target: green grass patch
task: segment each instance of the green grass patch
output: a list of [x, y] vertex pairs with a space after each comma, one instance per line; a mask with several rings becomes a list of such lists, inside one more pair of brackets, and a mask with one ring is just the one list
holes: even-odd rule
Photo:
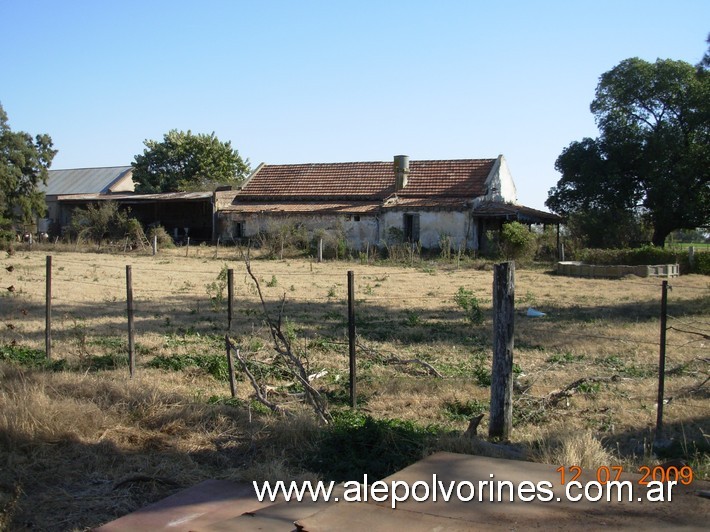
[[47, 358], [45, 351], [17, 345], [0, 346], [0, 361], [7, 361], [28, 368], [43, 369], [53, 371], [60, 371], [65, 369], [66, 363], [64, 360], [52, 360]]
[[315, 447], [305, 458], [305, 465], [309, 470], [320, 473], [326, 479], [340, 481], [362, 479], [365, 473], [372, 480], [383, 478], [421, 459], [428, 442], [442, 431], [439, 427], [431, 426], [423, 427], [412, 422], [395, 419], [376, 419], [363, 413], [347, 410], [334, 413], [334, 422], [324, 430]]
[[473, 399], [463, 402], [458, 399], [444, 402], [444, 414], [450, 419], [454, 421], [467, 421], [479, 414], [488, 412], [490, 404]]

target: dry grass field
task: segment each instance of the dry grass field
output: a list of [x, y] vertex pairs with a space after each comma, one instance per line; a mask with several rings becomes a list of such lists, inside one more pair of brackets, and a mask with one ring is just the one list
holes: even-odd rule
[[[0, 261], [0, 530], [83, 530], [115, 518], [207, 478], [250, 480], [339, 477], [357, 472], [357, 459], [349, 445], [364, 445], [373, 463], [392, 450], [412, 460], [435, 449], [479, 453], [476, 442], [462, 436], [471, 416], [488, 411], [492, 342], [492, 267], [481, 261], [416, 260], [411, 264], [339, 262], [315, 263], [307, 259], [251, 260], [273, 317], [285, 295], [282, 329], [312, 373], [326, 372], [312, 382], [324, 394], [341, 433], [328, 432], [300, 402], [299, 387], [277, 362], [256, 291], [235, 249], [193, 248], [161, 251], [157, 256], [80, 253], [49, 248], [4, 253]], [[651, 451], [656, 416], [661, 280], [632, 277], [619, 280], [579, 279], [552, 275], [549, 265], [516, 270], [514, 430], [511, 443], [534, 459], [564, 465], [623, 465], [629, 470], [658, 461]], [[669, 447], [665, 455], [687, 459], [699, 477], [709, 478], [710, 398], [710, 278], [691, 275], [670, 280], [664, 420]], [[225, 267], [234, 268], [235, 296], [232, 336], [269, 399], [284, 405], [294, 416], [276, 416], [254, 399], [254, 390], [241, 372], [237, 373], [237, 397], [232, 399], [226, 374], [224, 340], [227, 324]], [[359, 414], [348, 413], [347, 270], [355, 271]], [[132, 266], [137, 364], [133, 379], [128, 373], [125, 266]], [[52, 361], [44, 361], [45, 255], [53, 255]], [[461, 286], [476, 298], [484, 316], [481, 324], [470, 323], [454, 298]], [[547, 314], [543, 317], [526, 317], [528, 306]], [[584, 378], [564, 396], [553, 394]], [[414, 359], [428, 363], [440, 376], [421, 363], [396, 363]], [[487, 415], [478, 433], [487, 435]]]

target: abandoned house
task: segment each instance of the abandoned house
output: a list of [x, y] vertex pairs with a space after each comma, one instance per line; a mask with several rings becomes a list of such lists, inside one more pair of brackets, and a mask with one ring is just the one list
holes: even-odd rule
[[516, 188], [504, 157], [488, 159], [440, 160], [410, 161], [406, 155], [394, 156], [394, 162], [369, 162], [273, 165], [262, 164], [251, 175], [241, 190], [217, 192], [215, 198], [217, 234], [222, 241], [250, 239], [261, 232], [273, 232], [285, 224], [306, 228], [309, 235], [325, 232], [336, 233], [346, 240], [349, 248], [362, 251], [367, 246], [383, 246], [398, 242], [419, 243], [423, 248], [436, 249], [445, 238], [454, 249], [479, 250], [485, 246], [485, 235], [488, 230], [499, 229], [504, 222], [516, 220], [526, 224], [558, 224], [560, 220], [556, 215], [522, 206], [517, 203]]
[[37, 230], [55, 235], [61, 234], [61, 228], [69, 225], [74, 210], [107, 201], [115, 201], [122, 209], [130, 209], [131, 216], [139, 220], [143, 226], [161, 225], [178, 241], [188, 236], [194, 241], [212, 241], [214, 236], [213, 219], [213, 192], [182, 192], [151, 194], [138, 194], [134, 193], [135, 185], [132, 178], [133, 170], [131, 166], [119, 166], [115, 167], [50, 170], [47, 183], [43, 188], [48, 208], [47, 218], [39, 221]]

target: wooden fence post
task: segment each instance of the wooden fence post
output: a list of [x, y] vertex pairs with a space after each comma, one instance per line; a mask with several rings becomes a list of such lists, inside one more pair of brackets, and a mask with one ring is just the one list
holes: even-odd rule
[[354, 273], [351, 269], [347, 274], [348, 284], [348, 327], [349, 349], [350, 391], [350, 406], [356, 409], [356, 339], [354, 297]]
[[152, 254], [154, 257], [157, 253], [158, 249], [157, 234], [154, 234], [153, 236], [152, 247]]
[[664, 280], [662, 284], [661, 313], [660, 326], [660, 342], [659, 359], [658, 382], [657, 411], [657, 415], [655, 437], [656, 444], [661, 441], [662, 434], [663, 414], [664, 388], [666, 348], [667, 316], [667, 303], [668, 281]]
[[515, 263], [511, 261], [495, 265], [494, 270], [493, 303], [494, 316], [493, 321], [493, 356], [491, 382], [491, 390], [489, 432], [489, 438], [505, 440], [509, 438], [512, 428], [513, 355], [514, 341], [514, 281]]
[[[231, 342], [229, 334], [225, 335], [226, 351], [227, 360], [228, 366], [229, 380], [231, 396], [232, 398], [236, 398], [236, 385], [234, 367], [231, 352]], [[239, 351], [237, 351], [237, 356], [239, 356]]]
[[130, 265], [126, 265], [126, 279], [127, 301], [128, 331], [128, 346], [129, 368], [130, 377], [134, 377], [135, 367], [134, 329], [134, 315], [133, 300], [132, 277], [132, 268]]
[[321, 263], [323, 259], [323, 239], [319, 237], [318, 246], [318, 250], [317, 263]]
[[228, 314], [227, 319], [227, 330], [230, 335], [232, 330], [233, 308], [234, 276], [234, 270], [230, 268], [227, 271], [227, 283], [228, 295], [227, 310]]
[[46, 258], [46, 295], [45, 318], [45, 347], [46, 357], [50, 360], [52, 355], [51, 332], [51, 309], [52, 287], [52, 256], [49, 254]]
[[187, 257], [189, 253], [190, 241], [190, 236], [186, 237], [186, 257]]

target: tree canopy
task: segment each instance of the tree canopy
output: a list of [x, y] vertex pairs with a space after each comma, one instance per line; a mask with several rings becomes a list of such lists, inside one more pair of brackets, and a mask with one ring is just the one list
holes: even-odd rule
[[57, 152], [52, 149], [52, 140], [47, 134], [40, 134], [33, 138], [30, 134], [21, 131], [13, 132], [8, 123], [8, 116], [0, 104], [0, 224], [8, 228], [15, 223], [26, 224], [33, 222], [35, 216], [44, 214], [46, 208], [44, 193], [38, 190], [38, 184], [46, 184], [49, 166]]
[[190, 131], [185, 132], [172, 130], [163, 136], [162, 142], [151, 140], [144, 140], [146, 148], [142, 154], [136, 155], [133, 164], [133, 178], [136, 183], [136, 192], [149, 193], [206, 190], [210, 190], [220, 185], [237, 185], [245, 178], [249, 171], [249, 162], [242, 159], [237, 151], [232, 149], [230, 141], [222, 142], [213, 134], [194, 134]]
[[[682, 61], [661, 60], [651, 63], [635, 58], [625, 60], [601, 76], [591, 108], [600, 132], [599, 138], [572, 142], [557, 159], [555, 167], [563, 176], [550, 191], [546, 205], [558, 214], [584, 216], [608, 221], [617, 220], [642, 219], [651, 227], [653, 244], [662, 246], [667, 236], [676, 229], [690, 229], [710, 224], [710, 72], [702, 63], [696, 66]], [[603, 224], [596, 224], [596, 231], [603, 231]]]

